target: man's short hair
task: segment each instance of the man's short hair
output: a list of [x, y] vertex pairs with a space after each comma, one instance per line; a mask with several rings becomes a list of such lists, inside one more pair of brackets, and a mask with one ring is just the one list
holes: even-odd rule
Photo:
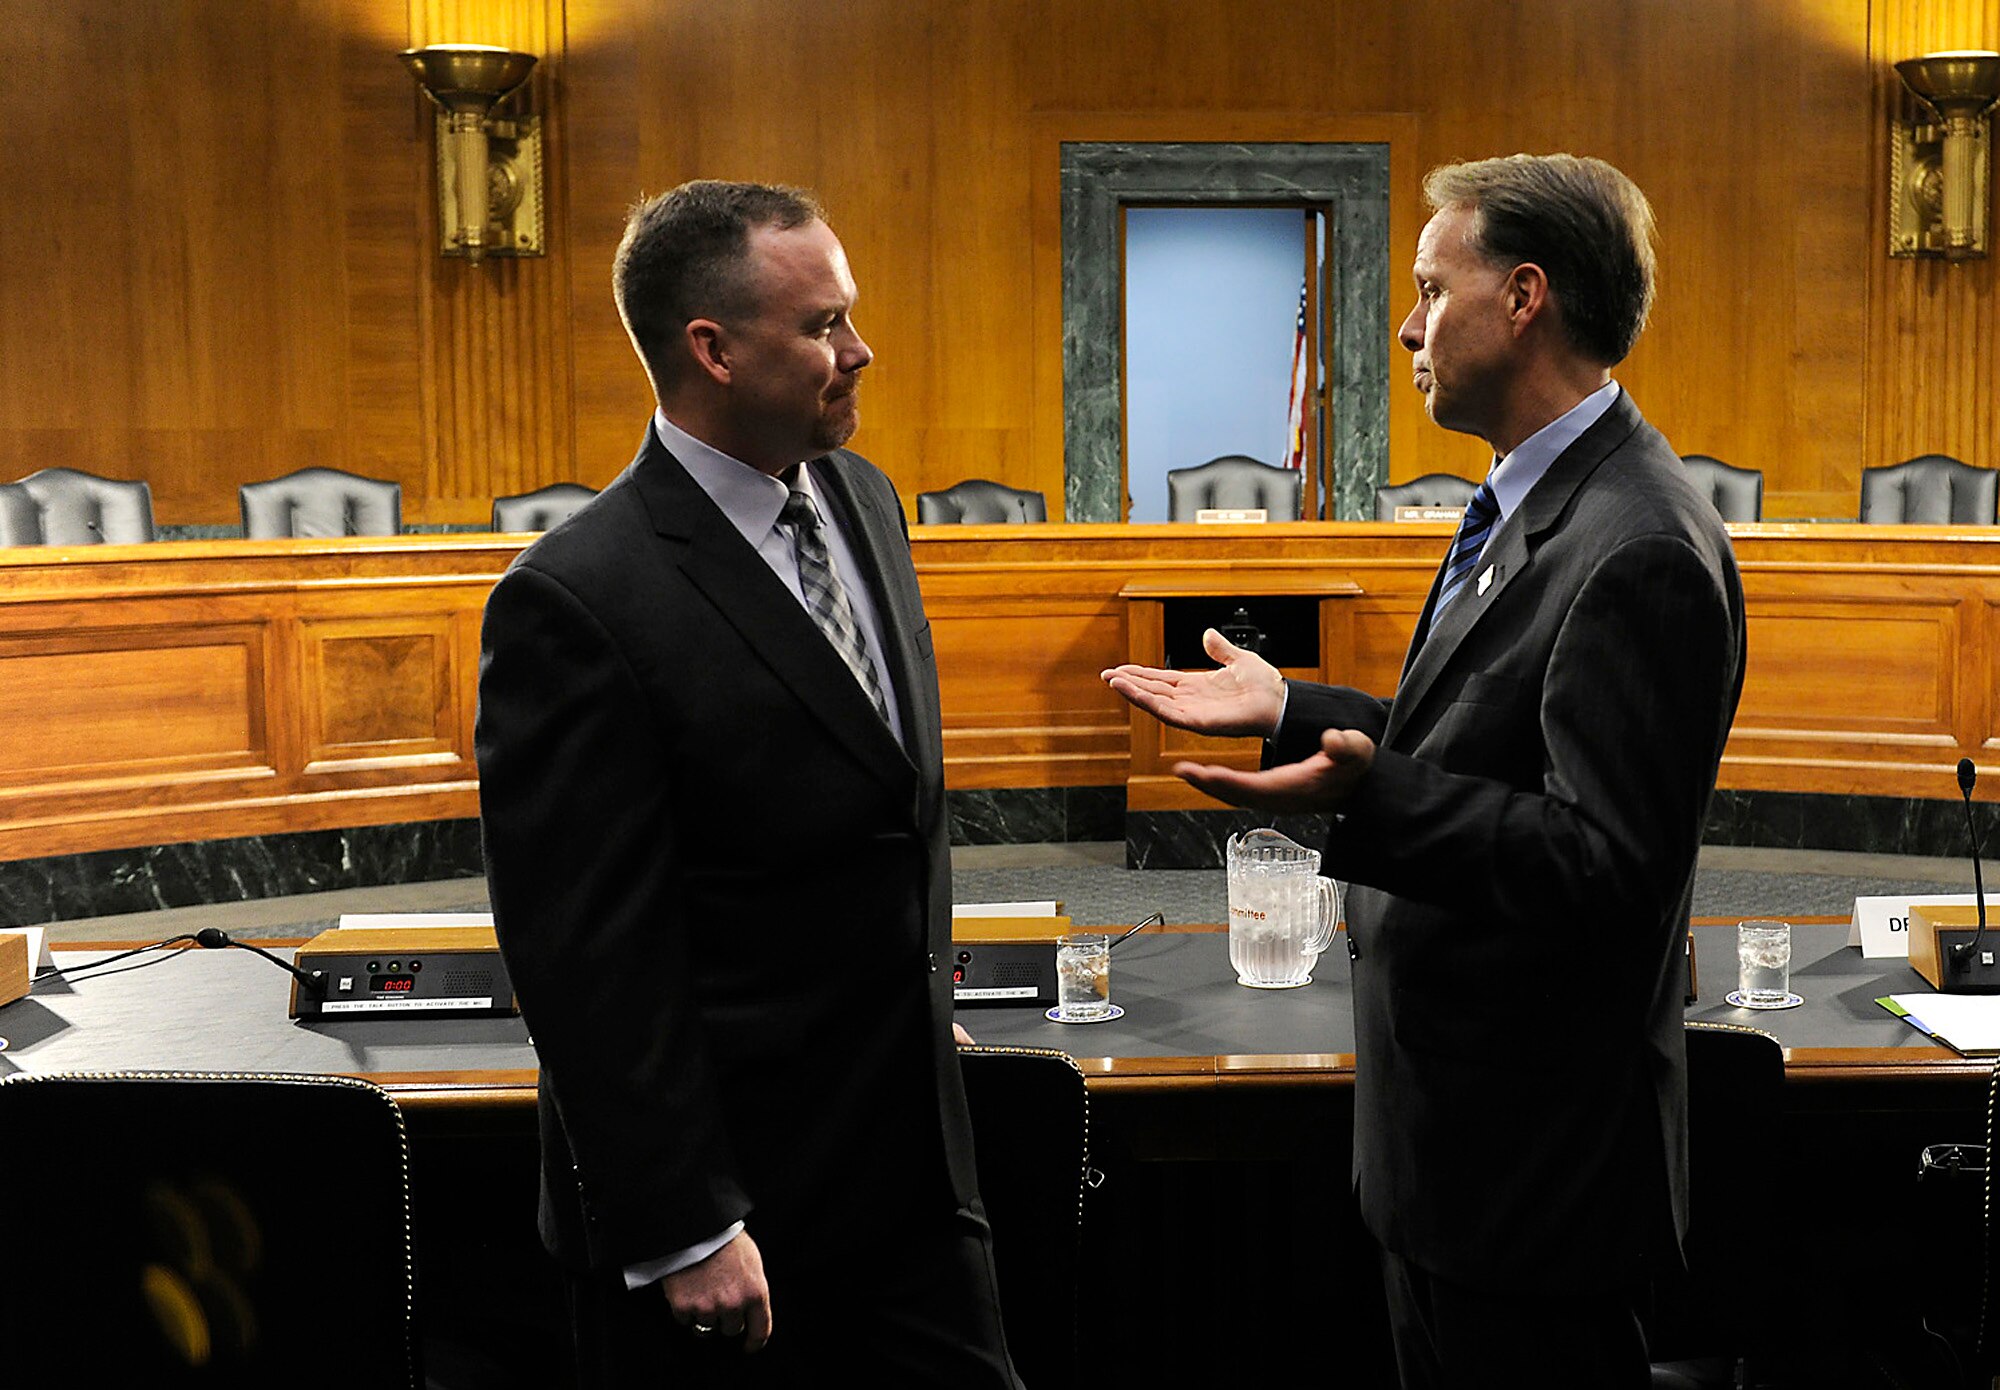
[[1647, 320], [1654, 294], [1653, 212], [1645, 196], [1627, 176], [1605, 161], [1562, 154], [1541, 156], [1517, 155], [1438, 167], [1426, 176], [1423, 191], [1432, 210], [1465, 205], [1479, 212], [1473, 245], [1491, 262], [1507, 268], [1529, 261], [1541, 267], [1549, 279], [1568, 340], [1577, 350], [1608, 367], [1626, 358]]
[[621, 319], [656, 383], [677, 373], [678, 355], [668, 350], [688, 322], [697, 318], [729, 319], [755, 312], [759, 305], [745, 272], [751, 230], [764, 226], [787, 231], [824, 218], [822, 209], [810, 192], [786, 186], [698, 179], [641, 202], [632, 209], [613, 263], [613, 289]]

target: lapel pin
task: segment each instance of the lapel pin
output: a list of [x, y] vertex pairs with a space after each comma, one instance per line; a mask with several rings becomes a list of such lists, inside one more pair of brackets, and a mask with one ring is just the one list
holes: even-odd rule
[[1495, 577], [1495, 566], [1490, 566], [1478, 577], [1476, 589], [1476, 596], [1483, 596], [1491, 586]]

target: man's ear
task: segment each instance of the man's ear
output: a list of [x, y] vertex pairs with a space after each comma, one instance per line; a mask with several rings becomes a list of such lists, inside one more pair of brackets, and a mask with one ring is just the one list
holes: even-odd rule
[[1506, 305], [1516, 336], [1521, 335], [1536, 319], [1553, 312], [1553, 298], [1547, 276], [1540, 266], [1530, 261], [1518, 265], [1510, 272], [1506, 288]]
[[684, 326], [684, 341], [697, 370], [719, 385], [727, 385], [731, 382], [732, 358], [725, 327], [713, 320], [693, 319]]

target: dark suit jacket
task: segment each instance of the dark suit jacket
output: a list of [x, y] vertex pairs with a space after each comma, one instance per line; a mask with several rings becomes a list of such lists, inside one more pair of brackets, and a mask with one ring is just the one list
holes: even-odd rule
[[1494, 535], [1470, 581], [1431, 629], [1435, 582], [1393, 704], [1350, 690], [1294, 684], [1272, 762], [1304, 757], [1325, 727], [1361, 728], [1380, 744], [1373, 767], [1333, 821], [1322, 870], [1355, 885], [1348, 899], [1357, 1035], [1355, 1181], [1365, 1222], [1385, 1247], [1438, 1275], [1483, 1287], [1575, 1284], [1625, 1274], [1647, 1247], [1672, 1250], [1686, 1223], [1685, 1074], [1681, 949], [1704, 816], [1741, 687], [1744, 653], [1743, 601], [1729, 540], [1714, 508], [1690, 486], [1676, 454], [1624, 395], [1563, 454]]
[[571, 1268], [611, 1269], [674, 1252], [746, 1218], [771, 1268], [804, 1266], [901, 1213], [951, 1213], [973, 1194], [969, 1130], [950, 1028], [950, 895], [936, 671], [898, 500], [890, 483], [860, 456], [841, 450], [810, 467], [853, 545], [882, 621], [907, 756], [807, 613], [650, 430], [635, 464], [582, 510], [525, 551], [496, 585], [485, 612], [477, 739], [486, 859], [499, 938], [541, 1061], [544, 1240]]

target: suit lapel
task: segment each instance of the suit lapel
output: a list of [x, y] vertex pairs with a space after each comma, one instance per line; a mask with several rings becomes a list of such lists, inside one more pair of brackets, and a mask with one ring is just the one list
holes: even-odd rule
[[894, 787], [908, 784], [914, 769], [859, 684], [798, 601], [649, 428], [633, 477], [656, 532], [676, 553], [676, 562], [691, 584], [722, 614], [749, 647], [835, 739], [848, 746], [869, 771]]
[[1440, 582], [1436, 578], [1419, 625], [1420, 641], [1412, 645], [1384, 733], [1384, 743], [1392, 742], [1420, 708], [1441, 673], [1448, 668], [1457, 650], [1531, 563], [1545, 535], [1558, 523], [1574, 494], [1605, 459], [1634, 433], [1642, 417], [1622, 389], [1610, 408], [1556, 459], [1490, 541], [1471, 578], [1441, 616], [1434, 612]]

